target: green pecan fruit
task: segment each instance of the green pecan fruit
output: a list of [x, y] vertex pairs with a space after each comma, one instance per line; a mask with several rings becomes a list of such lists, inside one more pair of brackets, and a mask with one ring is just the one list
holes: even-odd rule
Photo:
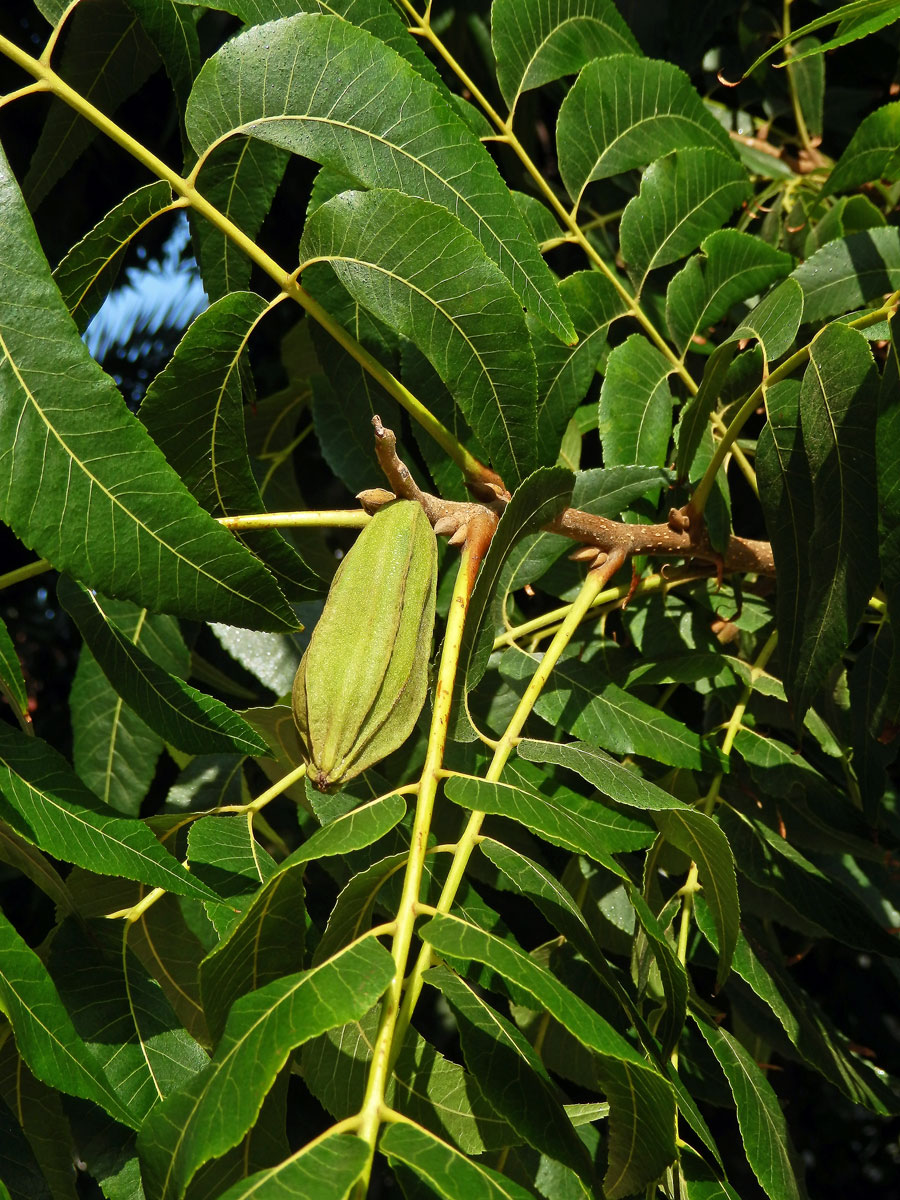
[[293, 712], [311, 782], [322, 791], [348, 780], [397, 749], [411, 733], [425, 700], [435, 611], [437, 564], [437, 540], [428, 518], [418, 503], [400, 500], [380, 509], [365, 527], [337, 570], [321, 615], [295, 675], [292, 698]]

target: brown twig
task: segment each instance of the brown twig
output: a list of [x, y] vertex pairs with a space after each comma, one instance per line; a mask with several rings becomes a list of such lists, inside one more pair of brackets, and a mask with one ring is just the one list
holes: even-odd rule
[[[597, 567], [608, 558], [623, 562], [629, 557], [644, 555], [697, 559], [714, 564], [719, 576], [725, 571], [775, 575], [771, 543], [732, 536], [723, 555], [712, 547], [704, 521], [693, 516], [688, 505], [685, 509], [672, 509], [667, 523], [652, 525], [628, 524], [569, 508], [546, 527], [549, 531], [562, 534], [596, 551], [590, 560]], [[372, 513], [397, 497], [414, 500], [421, 504], [438, 534], [449, 535], [451, 544], [462, 544], [473, 531], [486, 546], [509, 496], [498, 477], [489, 490], [495, 494], [486, 503], [450, 501], [422, 492], [397, 454], [395, 435], [375, 416], [373, 421], [378, 459], [392, 490], [377, 488], [361, 492], [358, 497], [365, 510]], [[483, 495], [485, 476], [481, 476]]]

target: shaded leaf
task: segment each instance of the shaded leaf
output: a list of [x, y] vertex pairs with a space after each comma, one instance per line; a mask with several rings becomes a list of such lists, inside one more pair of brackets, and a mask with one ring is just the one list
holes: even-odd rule
[[236, 1144], [253, 1123], [263, 1099], [293, 1048], [326, 1030], [363, 1014], [378, 998], [390, 982], [395, 968], [391, 956], [372, 937], [360, 942], [316, 969], [284, 977], [241, 998], [232, 1008], [221, 1040], [211, 1063], [185, 1087], [157, 1106], [142, 1128], [138, 1143], [142, 1159], [144, 1183], [149, 1200], [181, 1196], [200, 1165]]
[[98, 872], [132, 879], [182, 895], [210, 899], [216, 898], [204, 885], [193, 879], [160, 844], [143, 822], [113, 816], [85, 786], [61, 756], [48, 744], [0, 723], [0, 816], [24, 839], [57, 858]]
[[[136, 92], [160, 64], [153, 45], [133, 11], [121, 0], [95, 0], [90, 4], [77, 6], [67, 23], [66, 38], [57, 70], [68, 84], [110, 117], [125, 100]], [[23, 186], [30, 207], [36, 208], [96, 137], [99, 130], [58, 100], [50, 109], [34, 150]]]
[[110, 595], [135, 600], [154, 610], [168, 610], [202, 619], [216, 618], [230, 623], [279, 629], [292, 627], [295, 619], [271, 577], [252, 556], [198, 506], [129, 410], [109, 377], [91, 359], [52, 280], [33, 226], [5, 159], [0, 156], [0, 204], [5, 212], [0, 234], [0, 322], [0, 466], [0, 515], [25, 543], [63, 569]]
[[[326, 330], [313, 324], [309, 331], [325, 376], [313, 380], [312, 413], [316, 435], [328, 465], [352, 493], [357, 493], [381, 478], [372, 431], [372, 416], [379, 414], [385, 426], [398, 431], [402, 429], [399, 405], [355, 359], [336, 343]], [[303, 286], [370, 353], [393, 373], [398, 374], [400, 340], [396, 333], [374, 317], [357, 297], [350, 294], [337, 277], [325, 264], [315, 264], [304, 271]], [[429, 395], [429, 410], [446, 424], [445, 414], [436, 412], [432, 396], [417, 386], [415, 381], [405, 380], [416, 396]], [[458, 471], [439, 447], [434, 447], [441, 460], [458, 475]], [[423, 440], [434, 446], [427, 435]]]
[[[86, 645], [82, 645], [69, 699], [73, 735], [72, 760], [77, 773], [86, 786], [108, 806], [128, 816], [137, 816], [155, 773], [164, 742], [118, 694]], [[132, 614], [144, 614], [147, 610], [137, 610], [127, 602], [109, 602], [128, 606]], [[136, 620], [130, 632], [136, 636], [138, 627]]]
[[198, 691], [160, 666], [109, 620], [97, 595], [63, 577], [58, 586], [60, 601], [72, 617], [110, 683], [152, 729], [167, 741], [189, 753], [232, 751], [247, 754], [263, 754], [267, 748], [265, 741], [240, 716], [216, 699]]
[[785, 902], [785, 919], [790, 909], [800, 920], [802, 929], [830, 937], [855, 948], [893, 958], [900, 956], [900, 942], [881, 921], [873, 917], [864, 904], [845, 887], [817, 866], [786, 839], [763, 823], [724, 809], [720, 818], [732, 845], [742, 873], [756, 885], [772, 893]]
[[710, 415], [715, 409], [737, 346], [733, 339], [729, 339], [714, 350], [707, 362], [698, 392], [683, 406], [675, 435], [677, 447], [675, 466], [679, 479], [685, 480], [689, 479], [694, 460], [706, 432]]
[[387, 902], [382, 889], [406, 864], [408, 857], [407, 852], [399, 852], [377, 861], [353, 876], [342, 889], [330, 913], [326, 927], [315, 949], [312, 961], [314, 965], [330, 957], [341, 948], [360, 936], [371, 926], [373, 914], [377, 908], [385, 909]]
[[865, 116], [855, 131], [850, 141], [833, 168], [823, 189], [823, 195], [850, 190], [868, 182], [879, 179], [893, 180], [900, 165], [898, 154], [900, 150], [900, 100], [882, 106]]
[[[482, 243], [484, 250], [502, 268], [524, 304], [568, 342], [575, 336], [553, 280], [490, 157], [473, 132], [436, 89], [390, 47], [336, 17], [302, 14], [269, 25], [254, 27], [227, 44], [202, 68], [185, 115], [188, 133], [198, 153], [225, 136], [238, 131], [304, 155], [343, 172], [367, 187], [391, 187], [447, 207]], [[316, 61], [317, 72], [293, 70], [297, 61]], [[357, 97], [367, 97], [361, 109]]]
[[532, 470], [537, 460], [534, 365], [518, 300], [502, 275], [472, 236], [439, 206], [392, 191], [346, 192], [318, 208], [306, 224], [300, 247], [301, 262], [328, 261], [347, 290], [390, 327], [414, 342], [433, 364], [511, 488]]
[[0, 618], [0, 695], [4, 696], [16, 713], [24, 719], [28, 720], [28, 697], [20, 660], [5, 622]]
[[668, 1082], [650, 1068], [634, 1048], [589, 1006], [510, 941], [497, 938], [451, 916], [436, 916], [420, 929], [421, 936], [441, 955], [464, 960], [473, 958], [488, 965], [515, 986], [529, 994], [585, 1046], [601, 1057], [599, 1068], [610, 1105], [610, 1134], [608, 1166], [602, 1187], [611, 1200], [628, 1195], [656, 1177], [675, 1157], [673, 1125], [674, 1098]]
[[[247, 340], [271, 308], [261, 297], [249, 292], [235, 292], [212, 304], [192, 322], [165, 368], [151, 383], [140, 407], [140, 419], [169, 462], [203, 508], [217, 516], [261, 512], [264, 508], [248, 455], [244, 419], [241, 374]], [[318, 579], [277, 529], [238, 533], [239, 539], [270, 566], [291, 598], [305, 598], [318, 588]]]
[[799, 413], [800, 383], [787, 380], [767, 389], [766, 400], [768, 419], [759, 436], [756, 462], [760, 489], [760, 498], [776, 564], [778, 583], [775, 602], [779, 642], [778, 651], [785, 679], [795, 679], [804, 632], [803, 619], [809, 588], [808, 549], [816, 517], [810, 468]]
[[823, 330], [810, 346], [810, 361], [800, 389], [799, 405], [804, 447], [809, 464], [815, 522], [806, 548], [809, 582], [802, 622], [803, 635], [796, 662], [784, 675], [786, 691], [793, 703], [795, 719], [801, 719], [832, 666], [848, 646], [879, 577], [875, 453], [875, 427], [877, 403], [877, 374], [867, 342], [860, 332], [835, 323]]
[[641, 334], [633, 334], [611, 352], [605, 369], [599, 403], [598, 426], [603, 448], [603, 461], [606, 468], [634, 465], [664, 466], [672, 428], [672, 397], [667, 381], [676, 366]]
[[795, 1174], [786, 1123], [776, 1096], [765, 1075], [738, 1040], [725, 1030], [695, 1018], [698, 1028], [715, 1055], [726, 1076], [735, 1101], [744, 1151], [753, 1170], [768, 1195], [774, 1200], [799, 1200], [801, 1194]]
[[230, 815], [210, 815], [192, 823], [189, 831], [187, 859], [193, 874], [209, 886], [225, 903], [207, 905], [207, 911], [220, 934], [226, 932], [260, 889], [277, 870], [274, 860], [253, 836], [247, 816]]
[[[198, 180], [200, 193], [249, 238], [256, 238], [273, 201], [289, 160], [288, 152], [245, 135], [228, 139], [203, 164]], [[223, 298], [231, 292], [244, 290], [249, 286], [252, 264], [245, 251], [211, 221], [195, 216], [192, 220], [192, 238], [205, 290], [211, 301]]]
[[79, 1096], [98, 1104], [115, 1119], [132, 1128], [137, 1128], [140, 1118], [132, 1114], [116, 1093], [95, 1054], [79, 1037], [50, 977], [37, 955], [28, 947], [5, 917], [0, 912], [0, 996], [4, 1010], [12, 1027], [20, 1053], [35, 1076], [43, 1082], [67, 1094]]
[[255, 895], [248, 909], [231, 927], [215, 947], [200, 963], [199, 980], [204, 1012], [214, 1041], [221, 1037], [231, 1005], [241, 996], [302, 968], [305, 948], [305, 893], [302, 868], [298, 867], [276, 874]]
[[[568, 193], [577, 206], [588, 183], [644, 166], [676, 150], [700, 146], [718, 148], [733, 157], [730, 141], [722, 126], [711, 116], [692, 87], [686, 74], [670, 63], [620, 54], [595, 60], [583, 68], [561, 106], [557, 126], [557, 148], [560, 174]], [[597, 113], [603, 114], [601, 122], [595, 119]]]
[[165, 0], [125, 0], [129, 7], [139, 18], [146, 34], [152, 43], [167, 72], [180, 106], [184, 106], [188, 98], [193, 79], [200, 65], [200, 48], [196, 25], [189, 12], [185, 11], [179, 3], [169, 3]]
[[796, 268], [792, 275], [801, 285], [804, 295], [804, 322], [817, 322], [860, 308], [900, 287], [900, 231], [895, 226], [864, 230], [829, 242]]
[[825, 64], [820, 41], [813, 37], [801, 37], [792, 44], [791, 60], [787, 68], [792, 77], [794, 91], [808, 132], [813, 139], [821, 138], [823, 131], [823, 111], [825, 76]]
[[[846, 1038], [837, 1031], [810, 995], [794, 982], [783, 965], [757, 941], [756, 948], [742, 931], [738, 938], [733, 961], [733, 972], [745, 981], [755, 996], [769, 1008], [805, 1061], [838, 1088], [854, 1103], [866, 1105], [871, 1110], [885, 1115], [896, 1112], [900, 1101], [873, 1067], [854, 1054]], [[719, 946], [711, 915], [702, 897], [695, 899], [695, 911], [698, 927], [715, 950]]]
[[539, 1057], [522, 1033], [508, 1020], [495, 1011], [458, 976], [445, 968], [434, 968], [426, 973], [424, 980], [439, 989], [453, 1010], [466, 1063], [489, 1102], [529, 1144], [570, 1167], [583, 1179], [590, 1181], [593, 1175], [592, 1163], [563, 1107], [557, 1091]]
[[161, 1098], [183, 1085], [208, 1062], [207, 1055], [182, 1027], [164, 996], [133, 955], [123, 945], [123, 928], [104, 920], [83, 924], [70, 919], [56, 931], [47, 966], [77, 1031], [128, 1111], [141, 1121]]
[[[895, 0], [851, 0], [851, 2], [840, 6], [821, 16], [795, 29], [787, 36], [767, 48], [744, 73], [744, 77], [751, 74], [766, 59], [790, 42], [804, 38], [807, 34], [839, 21], [837, 33], [824, 43], [809, 47], [800, 53], [807, 55], [820, 54], [877, 31], [900, 17], [900, 4]], [[791, 61], [796, 61], [800, 54], [791, 56]]]
[[716, 985], [721, 988], [729, 973], [740, 926], [740, 907], [735, 866], [735, 858], [727, 837], [712, 818], [696, 809], [660, 811], [654, 818], [664, 838], [684, 852], [696, 864], [706, 900], [713, 914], [719, 940], [719, 955]]
[[[4, 1130], [0, 1138], [0, 1177], [8, 1181], [16, 1200], [37, 1200], [37, 1196], [46, 1196], [48, 1200], [76, 1200], [76, 1178], [71, 1156], [72, 1131], [63, 1109], [62, 1095], [35, 1078], [17, 1051], [14, 1039], [9, 1037], [0, 1052], [0, 1095], [18, 1119], [11, 1122], [15, 1129]], [[35, 1171], [30, 1171], [26, 1163], [33, 1158]], [[4, 1110], [0, 1101], [0, 1114]]]
[[389, 1160], [405, 1164], [427, 1184], [433, 1194], [448, 1200], [461, 1200], [465, 1197], [478, 1197], [484, 1200], [530, 1200], [531, 1194], [518, 1185], [492, 1169], [468, 1158], [453, 1147], [417, 1125], [404, 1121], [391, 1124], [380, 1139], [379, 1147]]
[[757, 237], [731, 229], [714, 232], [702, 242], [701, 253], [690, 260], [669, 283], [666, 298], [666, 317], [670, 333], [683, 354], [696, 335], [705, 336], [708, 329], [722, 318], [734, 304], [764, 290], [767, 286], [788, 274], [792, 264], [791, 256], [775, 249]]
[[69, 915], [75, 911], [74, 903], [64, 880], [54, 866], [42, 852], [14, 832], [4, 821], [0, 821], [0, 861], [10, 865], [33, 882], [54, 904], [61, 915]]
[[623, 214], [620, 229], [621, 254], [639, 291], [649, 271], [677, 261], [695, 249], [707, 235], [717, 230], [737, 207], [749, 198], [751, 190], [746, 170], [730, 155], [705, 147], [684, 149], [652, 163], [642, 175], [640, 193], [629, 202]]
[[114, 284], [128, 245], [159, 215], [171, 208], [173, 191], [166, 182], [160, 180], [137, 189], [107, 213], [105, 217], [68, 252], [53, 272], [53, 277], [80, 333], [84, 332], [90, 321], [100, 308]]

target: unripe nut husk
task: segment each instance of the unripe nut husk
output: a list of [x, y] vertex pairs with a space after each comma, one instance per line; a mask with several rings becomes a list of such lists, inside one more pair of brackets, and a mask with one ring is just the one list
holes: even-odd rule
[[397, 749], [410, 735], [425, 701], [435, 612], [437, 565], [437, 545], [434, 531], [420, 504], [400, 499], [378, 511], [364, 528], [336, 571], [325, 605], [297, 671], [293, 685], [292, 708], [311, 782], [322, 791], [349, 780]]

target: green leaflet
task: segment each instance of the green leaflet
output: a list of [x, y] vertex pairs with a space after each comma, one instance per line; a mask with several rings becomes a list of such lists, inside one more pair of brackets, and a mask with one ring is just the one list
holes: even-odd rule
[[670, 1131], [674, 1112], [674, 1097], [669, 1086], [618, 1033], [548, 971], [538, 966], [515, 944], [492, 936], [456, 918], [436, 915], [422, 930], [422, 936], [442, 955], [464, 960], [472, 958], [485, 963], [514, 985], [529, 993], [586, 1047], [600, 1056], [600, 1070], [610, 1103], [610, 1144], [608, 1169], [603, 1182], [604, 1192], [613, 1199], [628, 1195], [654, 1177], [675, 1157], [674, 1141], [663, 1132], [668, 1124]]
[[[248, 339], [271, 308], [260, 296], [249, 292], [234, 292], [213, 303], [191, 323], [168, 363], [150, 385], [139, 410], [142, 423], [202, 507], [216, 516], [262, 512], [264, 507], [248, 454], [241, 375]], [[318, 578], [278, 530], [262, 530], [239, 535], [241, 540], [270, 567], [289, 599], [306, 599], [320, 588]]]
[[800, 1194], [797, 1184], [785, 1119], [773, 1090], [765, 1075], [738, 1040], [724, 1029], [710, 1025], [695, 1018], [697, 1026], [718, 1060], [726, 1076], [734, 1097], [745, 1152], [749, 1162], [768, 1195], [774, 1200], [799, 1200]]
[[[707, 112], [684, 72], [668, 63], [620, 54], [600, 59], [585, 65], [561, 106], [557, 127], [557, 147], [560, 173], [569, 196], [578, 204], [588, 183], [641, 167], [676, 150], [699, 146], [716, 147], [731, 156], [730, 141], [721, 126]], [[605, 114], [602, 123], [592, 119], [597, 110]]]
[[19, 1050], [37, 1078], [67, 1094], [79, 1096], [95, 1102], [117, 1120], [132, 1128], [138, 1128], [140, 1119], [118, 1095], [96, 1054], [79, 1037], [49, 975], [37, 956], [25, 943], [4, 916], [0, 913], [0, 998], [13, 1030]]
[[539, 3], [535, 0], [497, 0], [491, 12], [491, 35], [500, 89], [512, 113], [521, 94], [567, 75], [575, 74], [591, 60], [619, 53], [640, 53], [637, 43], [611, 0], [553, 0], [549, 3]]
[[897, 156], [900, 151], [900, 100], [882, 106], [866, 116], [862, 121], [832, 170], [823, 190], [824, 195], [850, 190], [870, 180], [883, 178], [890, 180], [894, 178], [898, 165]]
[[0, 725], [0, 815], [20, 836], [55, 857], [98, 872], [131, 879], [181, 895], [204, 899], [215, 898], [208, 888], [193, 879], [161, 845], [142, 821], [115, 816], [89, 791], [62, 757], [48, 744], [4, 725]]
[[[199, 153], [232, 133], [245, 133], [344, 172], [367, 188], [390, 187], [444, 205], [480, 240], [488, 256], [498, 263], [527, 307], [566, 341], [574, 340], [574, 333], [552, 279], [493, 164], [471, 130], [432, 85], [394, 51], [365, 32], [335, 17], [303, 14], [249, 30], [222, 48], [200, 73], [188, 105], [186, 123], [193, 146]], [[315, 73], [293, 69], [298, 62], [314, 60], [320, 65]], [[432, 161], [447, 163], [442, 171], [432, 166]], [[369, 98], [360, 109], [356, 95]], [[427, 141], [427, 160], [421, 156]]]
[[[537, 459], [535, 371], [519, 302], [503, 275], [463, 226], [439, 206], [392, 191], [378, 190], [369, 192], [345, 192], [318, 208], [308, 221], [300, 245], [301, 263], [328, 262], [349, 292], [390, 328], [413, 341], [435, 367], [509, 486], [515, 486], [535, 467]], [[410, 241], [398, 241], [397, 229], [402, 228]]]
[[265, 751], [266, 743], [241, 717], [215, 698], [201, 693], [161, 666], [108, 618], [98, 596], [63, 576], [58, 586], [59, 598], [78, 626], [107, 679], [134, 709], [144, 714], [150, 727], [172, 744], [190, 753], [207, 753], [229, 750], [247, 754], [259, 754]]
[[394, 968], [390, 955], [372, 938], [358, 943], [313, 971], [285, 976], [245, 996], [235, 1004], [212, 1062], [189, 1083], [157, 1107], [143, 1126], [139, 1140], [145, 1189], [149, 1200], [180, 1197], [200, 1166], [237, 1143], [253, 1122], [261, 1102], [292, 1049], [325, 1030], [359, 1016], [371, 1006], [389, 984]]
[[[0, 515], [27, 544], [59, 568], [110, 595], [131, 599], [154, 610], [276, 629], [292, 628], [294, 619], [273, 579], [232, 536], [203, 512], [126, 406], [110, 378], [92, 361], [53, 282], [30, 217], [5, 159], [0, 156], [0, 202], [6, 216], [0, 228], [0, 282], [5, 281], [0, 306]], [[35, 313], [40, 314], [40, 339], [35, 338], [29, 323]]]
[[900, 232], [893, 226], [865, 230], [829, 242], [793, 271], [793, 276], [801, 285], [804, 295], [804, 321], [818, 322], [861, 307], [900, 287]]
[[747, 199], [751, 191], [746, 171], [734, 158], [718, 149], [695, 147], [682, 149], [651, 164], [642, 175], [640, 193], [626, 205], [620, 228], [621, 252], [639, 292], [650, 271], [676, 261], [695, 249], [707, 235], [720, 228], [735, 208]]

